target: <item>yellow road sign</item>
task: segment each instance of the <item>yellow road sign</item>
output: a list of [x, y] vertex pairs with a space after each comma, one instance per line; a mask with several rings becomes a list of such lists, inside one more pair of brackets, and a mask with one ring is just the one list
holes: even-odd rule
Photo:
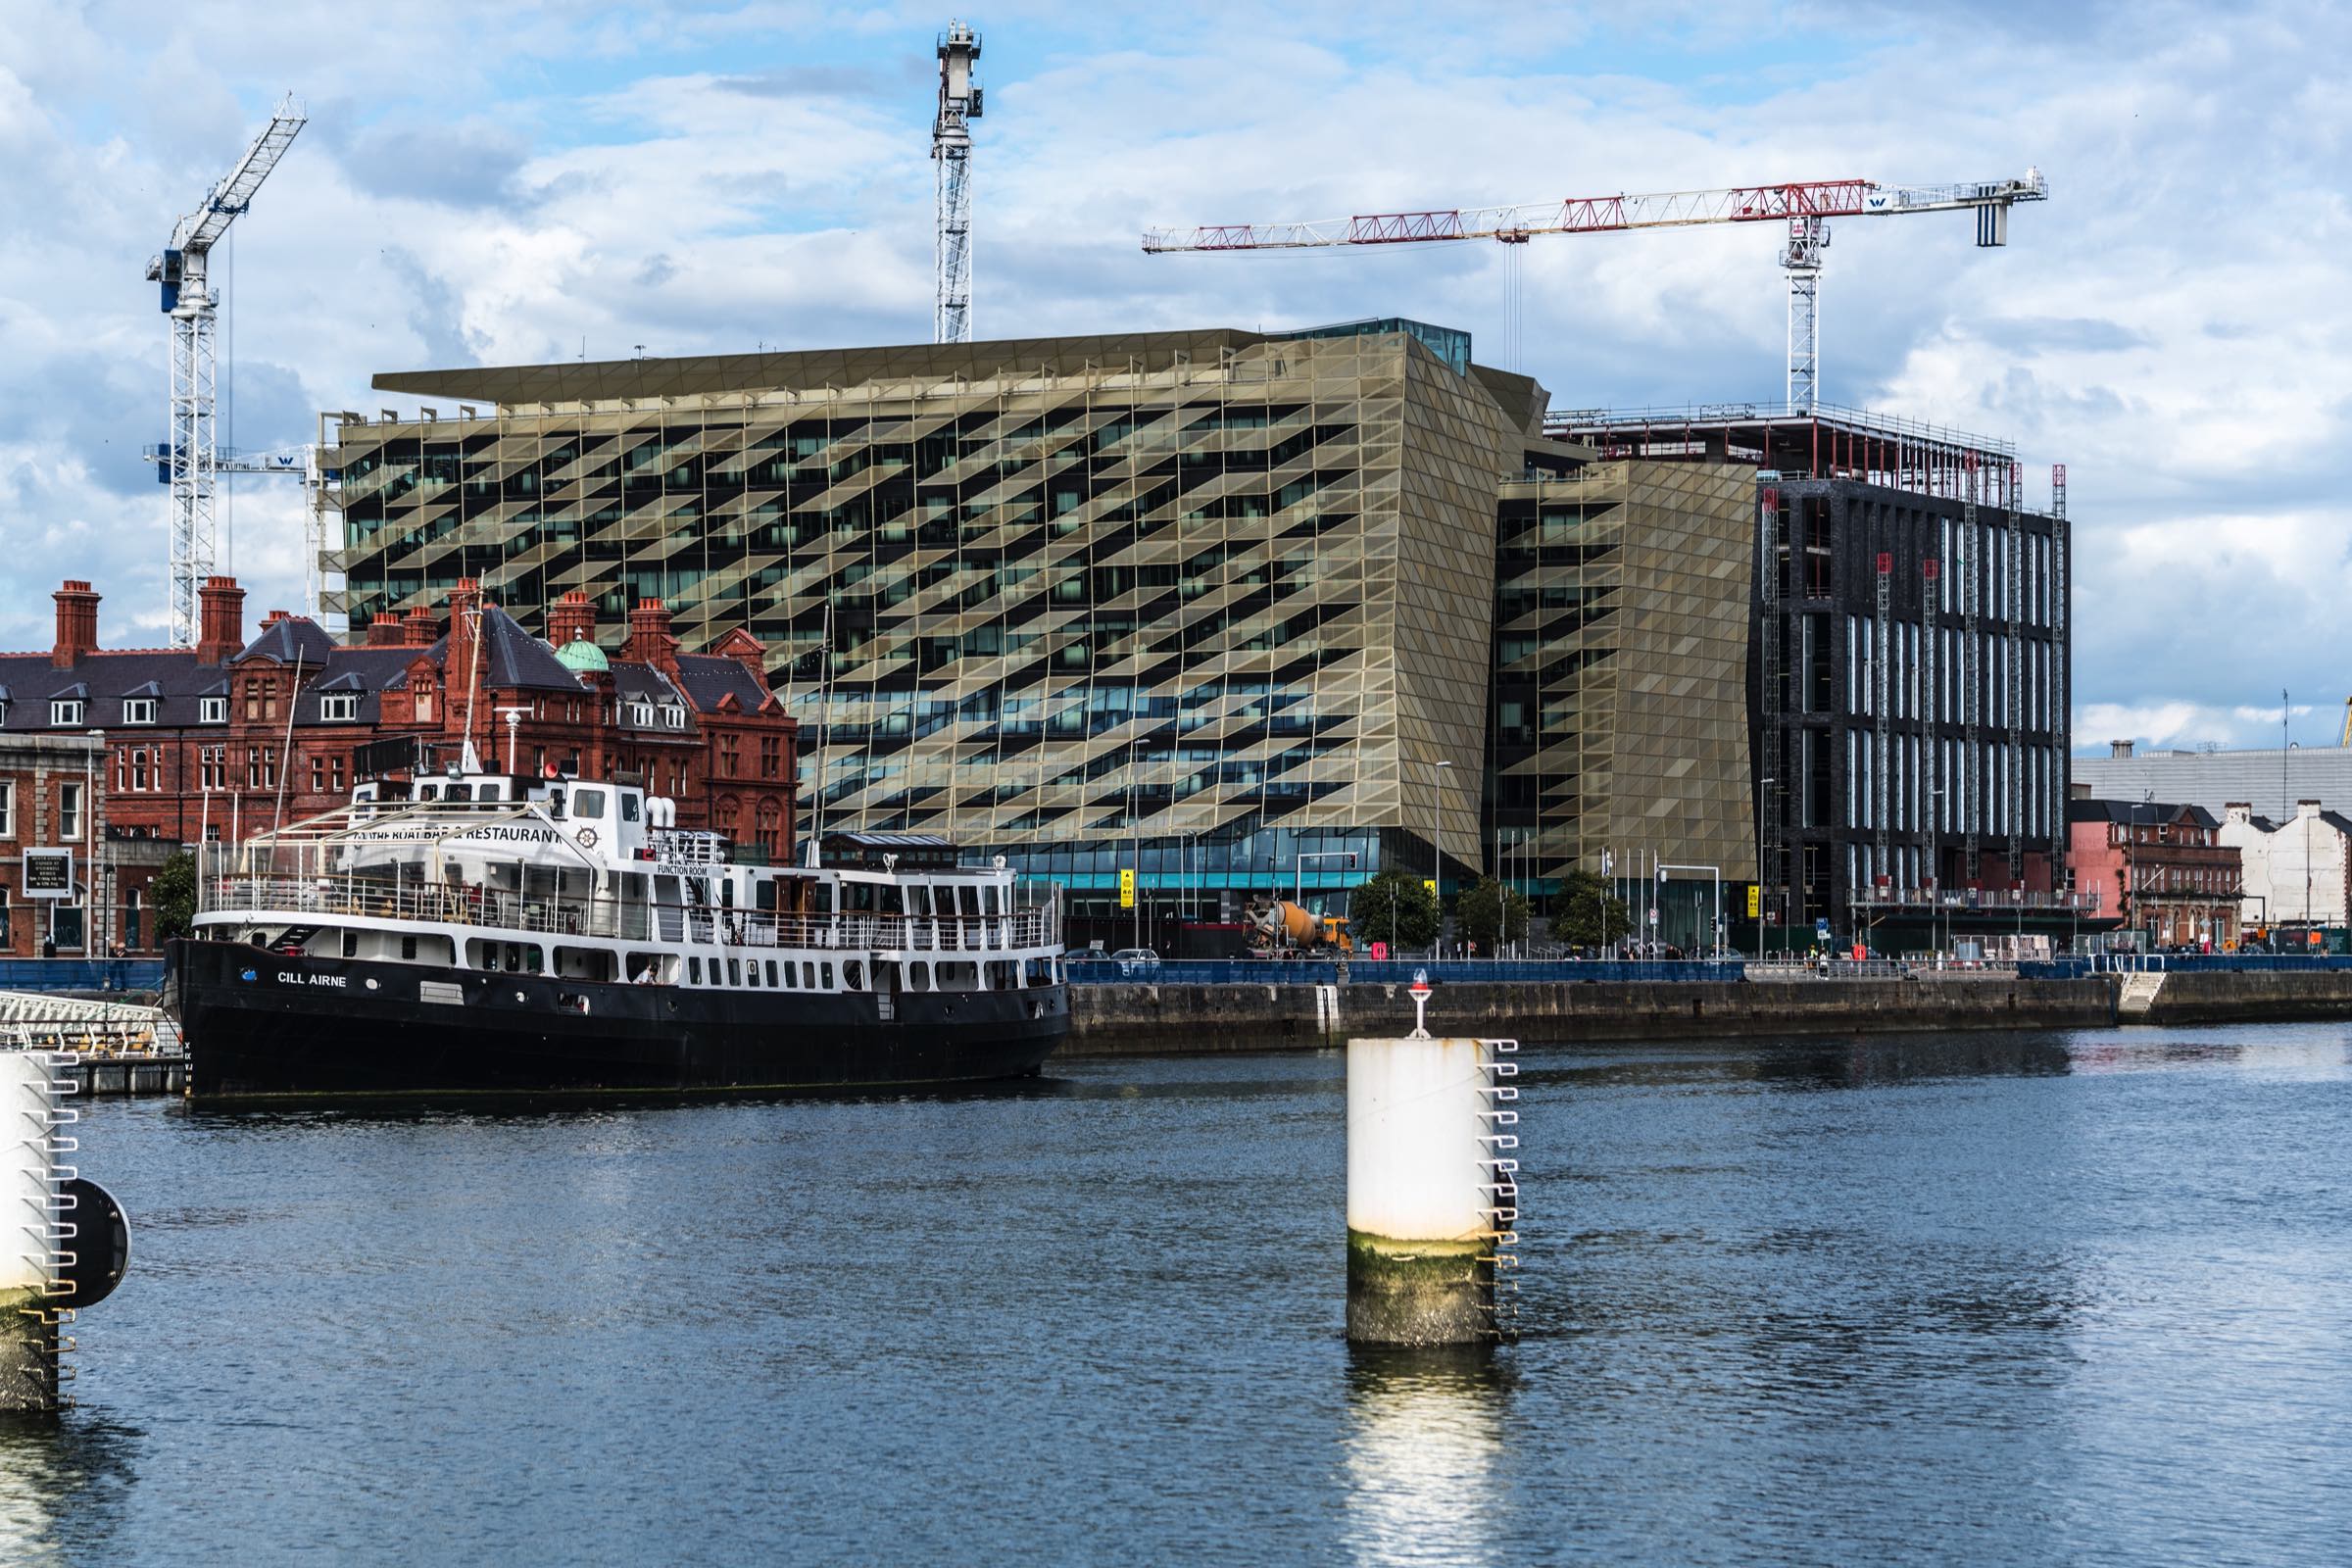
[[1760, 914], [1760, 887], [1755, 884], [1749, 884], [1746, 893], [1746, 916], [1752, 919]]
[[1122, 868], [1119, 873], [1120, 908], [1132, 908], [1135, 905], [1136, 871], [1131, 868]]
[[1434, 900], [1438, 896], [1439, 888], [1438, 882], [1433, 879], [1423, 879], [1422, 884]]

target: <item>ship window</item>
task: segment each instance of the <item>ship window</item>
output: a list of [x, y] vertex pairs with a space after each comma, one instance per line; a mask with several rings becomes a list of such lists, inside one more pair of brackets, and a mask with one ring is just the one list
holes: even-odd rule
[[909, 913], [919, 916], [927, 916], [931, 913], [930, 889], [926, 884], [912, 884], [906, 890]]
[[[766, 970], [766, 982], [769, 988], [774, 988], [778, 986], [778, 966], [776, 960], [768, 959], [765, 964]], [[786, 965], [787, 973], [790, 965]]]
[[829, 961], [823, 961], [820, 967], [820, 989], [829, 990], [834, 989], [834, 964]]
[[751, 959], [746, 962], [747, 981], [750, 987], [757, 988], [761, 984], [760, 959]]
[[742, 986], [741, 961], [735, 957], [730, 957], [726, 960], [727, 978], [729, 986]]
[[978, 902], [978, 889], [968, 883], [958, 886], [958, 896], [961, 912], [966, 917], [976, 916], [979, 912]]
[[640, 798], [635, 792], [621, 792], [618, 797], [619, 818], [624, 822], [637, 822], [640, 818]]
[[699, 956], [690, 956], [688, 962], [688, 975], [690, 984], [700, 985], [702, 981], [702, 961]]
[[755, 907], [763, 912], [773, 912], [777, 907], [777, 891], [774, 879], [761, 876], [755, 881]]
[[815, 964], [811, 961], [805, 961], [802, 966], [804, 989], [816, 989], [816, 977]]
[[999, 899], [1000, 890], [996, 884], [988, 884], [981, 889], [982, 905], [983, 912], [988, 915], [996, 915], [1000, 913]]
[[355, 931], [344, 931], [341, 937], [341, 955], [345, 957], [356, 956], [358, 949], [358, 937]]
[[549, 792], [546, 799], [547, 811], [551, 818], [559, 820], [564, 818], [565, 800], [564, 790], [554, 789]]
[[417, 956], [417, 939], [414, 936], [402, 936], [400, 943], [400, 956], [405, 961], [414, 961]]
[[452, 782], [444, 787], [442, 798], [452, 802], [469, 802], [472, 798], [471, 785]]
[[782, 967], [784, 986], [788, 989], [796, 989], [798, 976], [795, 964], [787, 960]]
[[971, 962], [942, 962], [938, 965], [939, 989], [945, 991], [970, 991], [978, 989], [978, 966]]
[[571, 803], [571, 815], [582, 820], [601, 820], [605, 815], [605, 796], [603, 790], [591, 789], [578, 789], [573, 792]]
[[843, 965], [844, 984], [847, 989], [858, 990], [863, 988], [863, 975], [861, 962], [856, 960], [847, 960]]
[[928, 990], [930, 986], [930, 964], [926, 961], [916, 960], [907, 965], [907, 990], [912, 991], [921, 991]]

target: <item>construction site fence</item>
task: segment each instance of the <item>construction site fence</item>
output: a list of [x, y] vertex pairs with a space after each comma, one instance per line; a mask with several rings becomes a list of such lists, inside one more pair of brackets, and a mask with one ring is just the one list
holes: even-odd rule
[[2218, 954], [2210, 955], [2156, 955], [2113, 954], [2066, 956], [2049, 959], [2021, 961], [2017, 967], [2021, 977], [2036, 979], [2071, 979], [2102, 974], [2187, 972], [2312, 972], [2352, 971], [2352, 956]]

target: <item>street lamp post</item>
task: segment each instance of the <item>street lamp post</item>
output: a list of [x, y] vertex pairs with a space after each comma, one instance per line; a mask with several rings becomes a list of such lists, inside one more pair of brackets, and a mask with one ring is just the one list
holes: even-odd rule
[[1757, 826], [1758, 859], [1756, 926], [1757, 959], [1760, 965], [1765, 957], [1765, 880], [1769, 861], [1763, 823], [1770, 810], [1771, 793], [1778, 780], [1772, 776], [1765, 776], [1758, 779], [1758, 808]]
[[[1433, 772], [1432, 823], [1433, 870], [1433, 904], [1438, 904], [1438, 893], [1442, 885], [1442, 862], [1443, 858], [1441, 830], [1442, 780], [1436, 775], [1453, 765], [1451, 760], [1442, 760], [1436, 762]], [[1439, 936], [1443, 935], [1444, 923], [1441, 906], [1438, 928]]]

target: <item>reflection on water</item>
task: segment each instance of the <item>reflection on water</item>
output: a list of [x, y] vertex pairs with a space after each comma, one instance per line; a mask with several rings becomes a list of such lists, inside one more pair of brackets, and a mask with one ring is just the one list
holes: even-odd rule
[[84, 1412], [70, 1411], [58, 1416], [0, 1413], [0, 1563], [28, 1565], [130, 1558], [116, 1551], [125, 1496], [136, 1480], [135, 1461], [141, 1435], [135, 1430]]
[[1819, 1563], [2341, 1560], [2351, 1522], [2352, 1332], [2352, 1193], [2339, 1174], [2352, 1132], [2351, 1028], [2319, 1026], [1572, 1047], [1523, 1052], [1520, 1343], [1496, 1351], [1429, 1355], [1344, 1347], [1344, 1064], [1336, 1053], [1056, 1063], [1054, 1079], [993, 1093], [550, 1107], [191, 1113], [148, 1100], [89, 1106], [80, 1163], [125, 1200], [141, 1238], [130, 1279], [80, 1324], [81, 1408], [51, 1429], [0, 1436], [0, 1560], [211, 1564], [272, 1547], [337, 1561], [1543, 1562]]
[[1478, 1346], [1421, 1349], [1350, 1347], [1347, 1382], [1347, 1544], [1355, 1561], [1364, 1563], [1471, 1562], [1494, 1560], [1504, 1535], [1495, 1502], [1503, 1451], [1501, 1428], [1512, 1380], [1510, 1352]]

